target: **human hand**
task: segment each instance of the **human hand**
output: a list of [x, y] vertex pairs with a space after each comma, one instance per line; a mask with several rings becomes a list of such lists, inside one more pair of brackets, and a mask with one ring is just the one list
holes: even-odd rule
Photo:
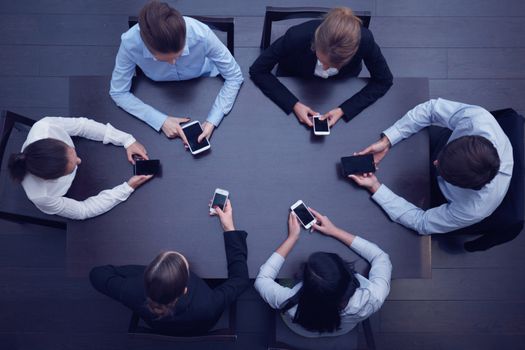
[[233, 221], [233, 212], [230, 200], [228, 199], [225, 204], [224, 211], [219, 208], [221, 207], [216, 206], [212, 209], [215, 209], [215, 213], [211, 212], [210, 213], [211, 216], [218, 216], [224, 231], [234, 231], [235, 229]]
[[135, 155], [138, 156], [143, 159], [148, 160], [149, 158], [147, 154], [147, 152], [144, 146], [138, 142], [136, 141], [126, 148], [127, 157], [129, 162], [133, 164], [135, 164], [135, 160], [133, 156]]
[[295, 239], [293, 240], [297, 240], [299, 239], [300, 231], [300, 225], [298, 219], [294, 213], [290, 212], [288, 220], [288, 238]]
[[331, 129], [331, 127], [333, 127], [344, 114], [343, 110], [342, 109], [338, 107], [324, 114], [321, 118], [322, 120], [327, 119], [328, 119], [328, 123]]
[[168, 116], [161, 128], [161, 129], [165, 135], [169, 138], [175, 138], [180, 137], [186, 146], [188, 142], [180, 124], [190, 121], [190, 118], [185, 117], [181, 118], [176, 117], [172, 117]]
[[376, 192], [381, 185], [374, 173], [365, 173], [361, 175], [356, 174], [347, 176], [352, 179], [354, 181], [360, 186], [365, 188], [369, 190], [372, 194]]
[[312, 208], [309, 208], [310, 210], [314, 215], [317, 221], [317, 222], [312, 225], [313, 229], [324, 234], [328, 236], [333, 236], [337, 234], [338, 229], [328, 218], [328, 217], [321, 214]]
[[135, 175], [128, 180], [128, 185], [134, 189], [136, 189], [144, 183], [151, 179], [154, 176], [152, 175]]
[[376, 167], [379, 163], [386, 155], [391, 146], [389, 139], [384, 135], [380, 140], [374, 143], [363, 150], [354, 154], [358, 155], [373, 154]]
[[211, 123], [207, 121], [203, 123], [203, 132], [199, 135], [198, 140], [199, 143], [205, 139], [205, 138], [209, 140], [215, 128], [215, 126]]
[[313, 126], [310, 115], [311, 116], [319, 114], [318, 113], [314, 111], [309, 107], [299, 102], [298, 102], [294, 105], [293, 110], [300, 123], [305, 124], [311, 127]]

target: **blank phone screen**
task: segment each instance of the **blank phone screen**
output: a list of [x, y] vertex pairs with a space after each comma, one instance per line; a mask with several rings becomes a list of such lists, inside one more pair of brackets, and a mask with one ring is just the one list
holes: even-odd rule
[[375, 172], [375, 168], [373, 156], [374, 155], [368, 154], [366, 155], [362, 155], [346, 157], [341, 158], [343, 168], [343, 172], [345, 176], [353, 174], [362, 174], [371, 172]]
[[202, 140], [202, 142], [198, 144], [198, 136], [202, 133], [202, 129], [198, 123], [196, 123], [191, 125], [184, 128], [183, 130], [186, 137], [188, 141], [190, 149], [194, 152], [199, 150], [202, 148], [209, 146], [207, 139]]
[[158, 160], [136, 160], [135, 169], [135, 175], [156, 175], [159, 171], [160, 165], [160, 161]]
[[212, 205], [211, 207], [213, 208], [217, 206], [222, 209], [223, 211], [226, 203], [227, 197], [227, 196], [217, 193], [215, 193], [215, 195], [213, 199]]
[[300, 204], [300, 205], [293, 209], [294, 212], [302, 223], [306, 226], [307, 225], [311, 222], [315, 220], [315, 219], [304, 204]]
[[318, 118], [314, 118], [314, 127], [316, 131], [327, 132], [329, 131], [328, 123], [328, 119], [322, 120], [321, 120]]

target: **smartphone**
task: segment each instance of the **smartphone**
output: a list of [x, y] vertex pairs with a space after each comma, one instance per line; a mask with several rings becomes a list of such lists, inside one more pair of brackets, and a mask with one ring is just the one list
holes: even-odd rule
[[199, 121], [194, 121], [189, 123], [182, 126], [183, 131], [187, 139], [189, 144], [190, 152], [194, 155], [198, 154], [207, 150], [211, 147], [209, 141], [205, 138], [200, 144], [198, 141], [198, 136], [203, 132], [201, 125]]
[[216, 210], [213, 208], [217, 206], [223, 210], [224, 210], [227, 201], [229, 196], [229, 192], [228, 191], [223, 189], [217, 188], [214, 193], [214, 194], [211, 205], [210, 206], [210, 212], [212, 213], [216, 213]]
[[299, 220], [305, 229], [310, 229], [311, 227], [316, 221], [315, 217], [313, 215], [307, 207], [302, 200], [298, 200], [297, 202], [292, 205], [290, 209], [292, 210]]
[[365, 155], [361, 155], [345, 157], [342, 157], [341, 160], [343, 176], [347, 177], [348, 175], [355, 174], [361, 174], [373, 172], [376, 170], [373, 155], [371, 154], [367, 154]]
[[135, 164], [133, 168], [134, 172], [134, 175], [154, 175], [158, 174], [160, 167], [160, 161], [158, 160], [145, 160], [141, 158], [135, 158]]
[[328, 123], [328, 119], [321, 120], [321, 115], [315, 115], [314, 117], [313, 115], [314, 133], [316, 135], [321, 135], [319, 136], [329, 135], [330, 133], [329, 125]]

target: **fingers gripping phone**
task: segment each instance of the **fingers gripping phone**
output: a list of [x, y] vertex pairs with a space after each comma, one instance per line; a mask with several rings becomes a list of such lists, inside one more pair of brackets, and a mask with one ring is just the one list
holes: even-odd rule
[[199, 143], [198, 140], [199, 135], [203, 132], [201, 125], [199, 121], [193, 121], [182, 126], [183, 131], [188, 141], [190, 152], [194, 155], [198, 154], [207, 150], [210, 149], [211, 146], [209, 142], [206, 138]]
[[310, 229], [315, 222], [316, 224], [316, 219], [307, 207], [302, 200], [298, 200], [297, 202], [292, 205], [290, 209], [292, 210], [299, 220], [305, 229]]
[[216, 211], [213, 207], [218, 207], [222, 210], [224, 211], [225, 206], [229, 196], [229, 192], [228, 191], [223, 189], [217, 188], [214, 193], [214, 194], [211, 205], [210, 206], [210, 213], [216, 213]]
[[371, 154], [364, 155], [359, 155], [355, 156], [343, 157], [341, 159], [343, 176], [347, 177], [348, 175], [357, 174], [361, 174], [373, 172], [376, 170], [373, 155]]
[[319, 135], [321, 136], [328, 135], [330, 134], [330, 130], [329, 126], [328, 119], [321, 120], [321, 115], [315, 115], [314, 117], [313, 115], [314, 133], [315, 135]]
[[133, 168], [134, 175], [156, 175], [159, 173], [160, 167], [160, 160], [145, 160], [139, 157], [134, 157], [135, 161]]

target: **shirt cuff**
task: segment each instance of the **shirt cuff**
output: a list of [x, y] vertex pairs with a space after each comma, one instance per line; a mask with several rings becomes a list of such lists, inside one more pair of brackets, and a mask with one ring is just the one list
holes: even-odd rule
[[123, 191], [127, 194], [128, 198], [134, 191], [134, 189], [126, 182], [124, 182], [121, 186]]
[[168, 117], [169, 116], [165, 114], [158, 111], [153, 108], [151, 108], [151, 110], [149, 114], [144, 120], [145, 122], [157, 131], [160, 131], [162, 126]]
[[115, 145], [121, 145], [126, 148], [136, 141], [132, 135], [122, 131], [115, 128], [109, 123], [106, 123], [106, 129], [104, 135], [103, 143], [106, 144], [111, 143]]
[[276, 252], [274, 252], [267, 261], [266, 263], [270, 265], [275, 269], [278, 271], [280, 270], [286, 259]]
[[368, 241], [356, 235], [351, 245], [351, 248], [355, 250], [357, 252], [361, 251], [365, 249], [367, 244], [368, 244]]
[[395, 125], [394, 125], [383, 131], [383, 134], [387, 137], [390, 142], [391, 146], [393, 146], [403, 139], [401, 134]]
[[219, 125], [222, 120], [224, 116], [224, 115], [221, 111], [217, 110], [211, 110], [208, 116], [207, 121], [216, 127]]

